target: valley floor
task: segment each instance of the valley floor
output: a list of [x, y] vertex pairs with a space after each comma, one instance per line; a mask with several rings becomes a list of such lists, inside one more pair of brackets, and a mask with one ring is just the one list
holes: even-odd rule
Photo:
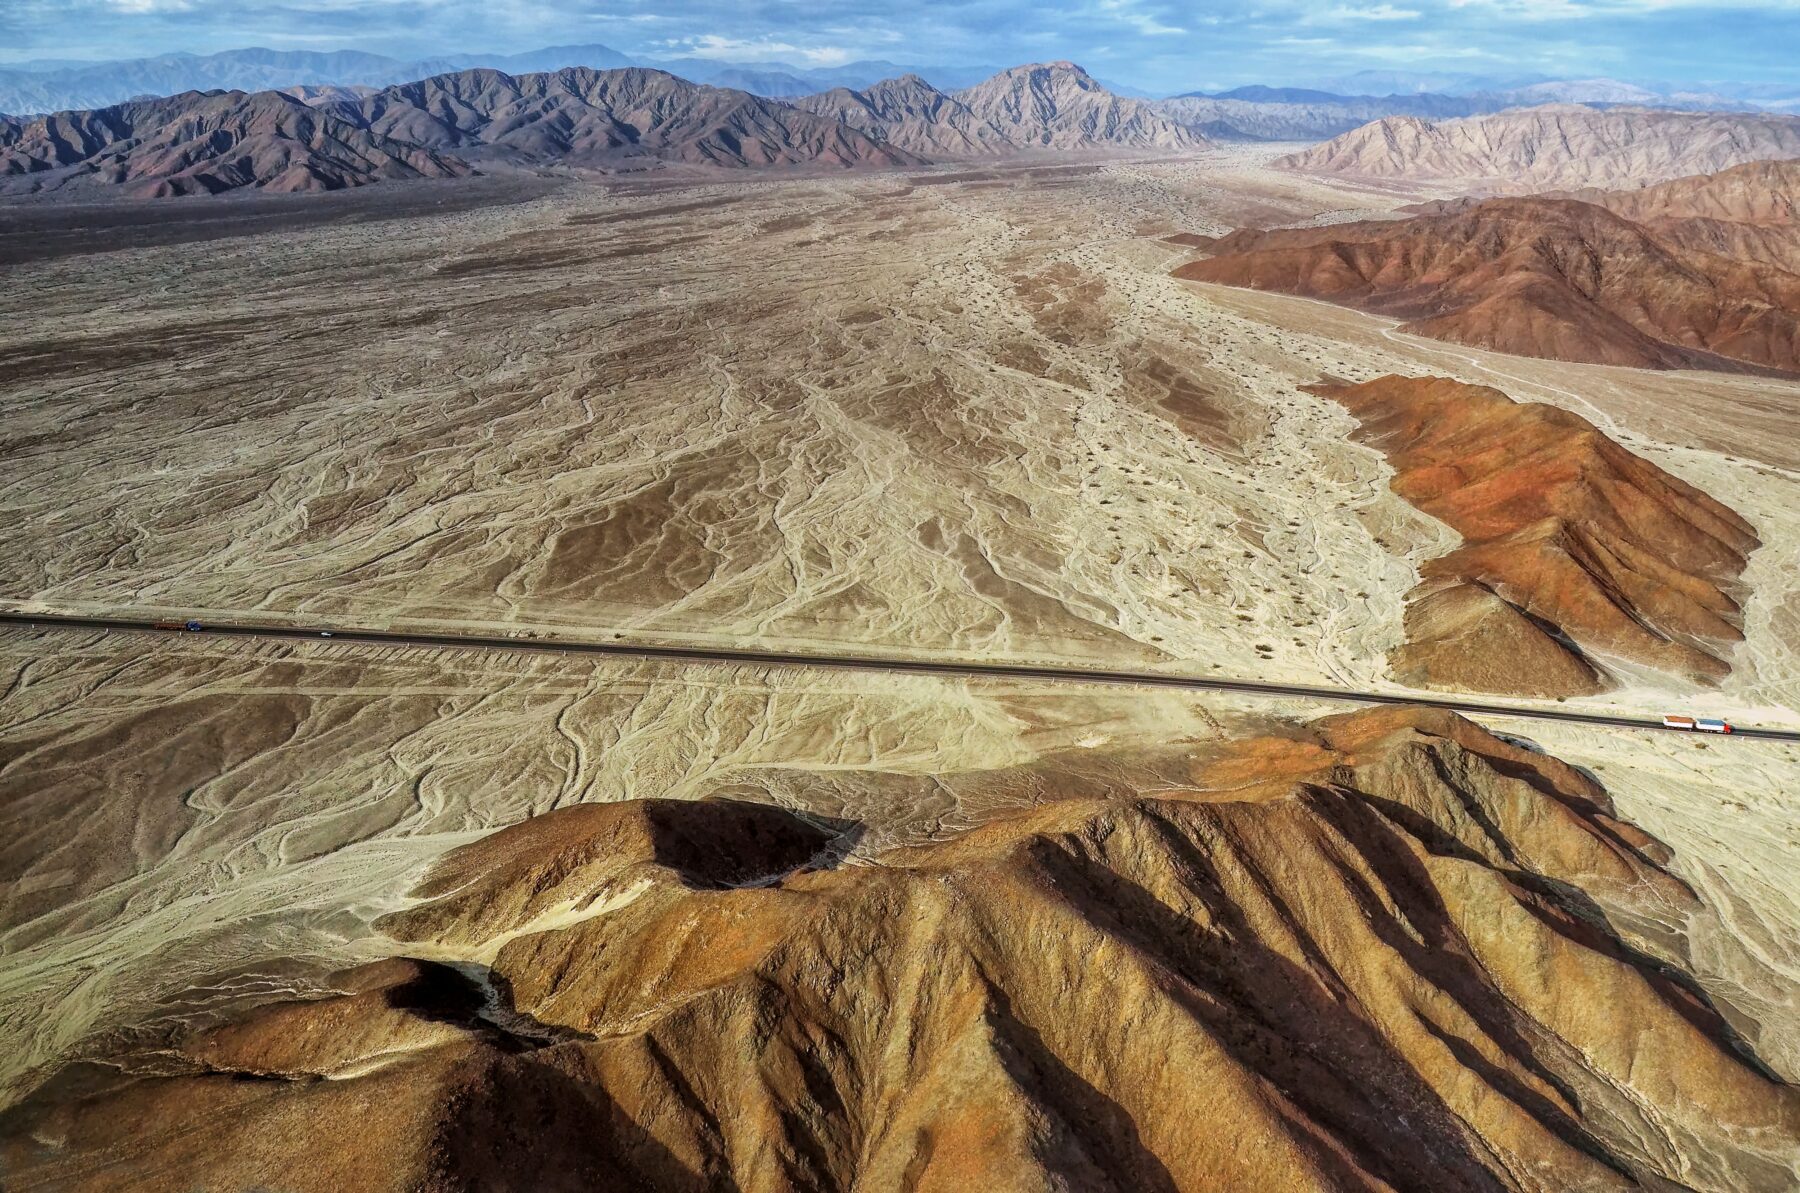
[[1177, 282], [1166, 275], [1188, 252], [1159, 239], [1168, 232], [1379, 213], [1404, 196], [1325, 186], [1260, 169], [1263, 150], [1190, 161], [1100, 162], [671, 186], [571, 183], [540, 197], [422, 216], [26, 262], [13, 272], [31, 303], [0, 330], [5, 448], [12, 470], [0, 526], [0, 588], [9, 608], [640, 637], [1050, 661], [1106, 661], [1293, 682], [1381, 685], [1417, 563], [1451, 548], [1455, 535], [1389, 493], [1380, 455], [1348, 441], [1349, 415], [1295, 388], [1319, 378], [1436, 371], [1566, 406], [1747, 516], [1764, 539], [1747, 575], [1746, 642], [1721, 693], [1704, 695], [1623, 666], [1596, 706], [1653, 712], [1699, 704], [1749, 723], [1794, 723], [1800, 692], [1798, 443], [1779, 414], [1794, 385], [1697, 374], [1661, 375], [1524, 361], [1390, 335], [1380, 321], [1319, 304]]

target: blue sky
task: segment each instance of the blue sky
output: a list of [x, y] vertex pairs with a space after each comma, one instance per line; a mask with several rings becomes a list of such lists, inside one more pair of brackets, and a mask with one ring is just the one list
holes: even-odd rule
[[868, 57], [910, 62], [1005, 64], [1070, 57], [1103, 77], [1161, 92], [1262, 82], [1302, 85], [1364, 69], [1659, 80], [1800, 83], [1800, 0], [1723, 4], [1678, 0], [1275, 0], [1245, 4], [1173, 2], [1169, 0], [922, 0], [901, 4], [874, 0], [798, 3], [787, 0], [199, 0], [0, 0], [0, 59], [130, 57], [182, 49], [204, 52], [251, 45], [298, 49], [366, 49], [405, 57], [598, 41], [630, 54], [784, 61], [821, 67]]

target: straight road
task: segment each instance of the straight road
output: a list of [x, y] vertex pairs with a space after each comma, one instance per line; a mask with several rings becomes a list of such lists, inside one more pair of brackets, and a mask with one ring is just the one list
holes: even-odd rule
[[[0, 612], [0, 626], [82, 629], [102, 631], [201, 634], [269, 640], [324, 640], [354, 644], [602, 655], [626, 658], [714, 664], [822, 668], [974, 678], [995, 678], [1238, 692], [1365, 704], [1423, 705], [1469, 714], [1561, 721], [1603, 726], [1664, 731], [1660, 720], [1572, 710], [1516, 707], [1439, 696], [1372, 692], [1160, 673], [1028, 664], [994, 663], [787, 652], [728, 646], [688, 647], [638, 643], [411, 632], [270, 625], [241, 622], [204, 623], [198, 631], [169, 629], [169, 623], [134, 619]], [[1734, 726], [1733, 737], [1800, 742], [1800, 731]]]

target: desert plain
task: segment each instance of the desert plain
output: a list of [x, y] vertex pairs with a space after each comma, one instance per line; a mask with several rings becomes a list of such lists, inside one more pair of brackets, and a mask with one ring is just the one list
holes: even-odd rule
[[[1368, 217], [1418, 197], [1269, 172], [1260, 150], [1218, 150], [1198, 160], [1118, 161], [720, 183], [580, 185], [424, 218], [348, 221], [249, 238], [20, 261], [9, 268], [25, 305], [0, 340], [11, 469], [3, 553], [9, 608], [489, 630], [1094, 661], [1379, 688], [1418, 560], [1442, 553], [1455, 536], [1389, 493], [1380, 455], [1348, 441], [1353, 419], [1300, 384], [1432, 372], [1563, 406], [1743, 515], [1762, 538], [1742, 579], [1746, 640], [1711, 708], [1766, 722], [1795, 704], [1795, 445], [1784, 424], [1794, 381], [1587, 367], [1485, 353], [1392, 334], [1380, 320], [1304, 301], [1169, 279], [1189, 251], [1163, 238], [1236, 225]], [[1656, 712], [1684, 693], [1630, 673], [1602, 702]], [[163, 218], [206, 226], [227, 216], [190, 207]], [[377, 205], [369, 192], [315, 201]]]

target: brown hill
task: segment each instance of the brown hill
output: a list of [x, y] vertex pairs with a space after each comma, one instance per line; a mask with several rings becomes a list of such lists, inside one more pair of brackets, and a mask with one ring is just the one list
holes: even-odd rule
[[1113, 95], [1073, 62], [1062, 61], [1014, 67], [952, 96], [980, 119], [996, 127], [1017, 147], [1066, 150], [1116, 148], [1192, 151], [1207, 147], [1207, 140], [1143, 102]]
[[1398, 116], [1376, 121], [1273, 163], [1279, 168], [1371, 178], [1460, 181], [1479, 188], [1513, 193], [1587, 187], [1622, 187], [1717, 171], [1752, 161], [1800, 158], [1800, 117], [1758, 113], [1703, 113], [1618, 107], [1604, 110], [1574, 105], [1547, 105], [1433, 123], [1416, 117]]
[[1392, 658], [1395, 676], [1409, 685], [1546, 696], [1590, 693], [1602, 687], [1605, 658], [1618, 658], [1702, 682], [1718, 680], [1729, 670], [1716, 645], [1741, 639], [1739, 607], [1726, 592], [1759, 542], [1749, 524], [1723, 505], [1618, 445], [1581, 417], [1549, 405], [1515, 402], [1501, 391], [1443, 379], [1388, 376], [1360, 385], [1313, 385], [1305, 389], [1343, 404], [1362, 423], [1358, 438], [1382, 450], [1394, 468], [1393, 491], [1463, 535], [1463, 547], [1425, 565], [1406, 620], [1408, 641]]
[[468, 174], [468, 166], [456, 157], [386, 137], [278, 92], [187, 93], [163, 99], [127, 103], [96, 111], [58, 113], [24, 125], [0, 150], [0, 194], [119, 187], [136, 196], [208, 194], [248, 187], [277, 192], [341, 189], [397, 179], [442, 178]]
[[[0, 1162], [21, 1186], [344, 1189], [1468, 1189], [1788, 1188], [1800, 1135], [1800, 1093], [1763, 1075], [1716, 1012], [1635, 933], [1681, 921], [1697, 900], [1661, 867], [1667, 850], [1616, 818], [1603, 790], [1574, 770], [1438, 711], [1387, 709], [1325, 720], [1294, 736], [1240, 742], [1196, 763], [1187, 786], [1132, 800], [1073, 800], [1030, 808], [941, 843], [838, 869], [796, 869], [754, 885], [701, 884], [655, 859], [668, 830], [635, 805], [551, 813], [447, 858], [422, 894], [482, 889], [480, 934], [499, 932], [488, 999], [463, 972], [399, 960], [338, 975], [328, 997], [271, 1006], [123, 1068], [73, 1069], [0, 1119]], [[802, 857], [817, 839], [812, 825], [768, 811], [758, 861]], [[470, 905], [426, 905], [393, 929], [458, 945]], [[703, 818], [741, 812], [699, 804], [683, 831], [710, 841]], [[617, 877], [567, 862], [616, 852]], [[589, 910], [544, 927], [542, 906]]]
[[991, 156], [1014, 152], [1016, 147], [1006, 133], [979, 117], [961, 102], [939, 91], [917, 76], [910, 74], [897, 79], [886, 80], [860, 92], [842, 87], [792, 101], [795, 107], [847, 124], [876, 140], [927, 158]]
[[1578, 196], [1643, 225], [1662, 243], [1724, 257], [1773, 265], [1800, 274], [1800, 161], [1764, 161], [1750, 163], [1714, 174], [1676, 180], [1634, 191], [1600, 192]]
[[1666, 219], [1702, 218], [1725, 221], [1791, 225], [1800, 221], [1800, 161], [1756, 161], [1714, 173], [1681, 178], [1633, 191], [1617, 191], [1578, 196], [1605, 206], [1619, 214], [1639, 222]]
[[391, 87], [333, 110], [383, 136], [471, 156], [534, 163], [560, 159], [601, 166], [643, 160], [735, 167], [812, 163], [846, 167], [916, 165], [920, 160], [904, 150], [875, 142], [851, 126], [744, 92], [695, 84], [663, 72], [638, 68], [601, 71], [571, 68], [549, 73], [510, 76], [494, 70], [468, 70]]
[[1601, 207], [1572, 199], [1536, 197], [1494, 200], [1405, 219], [1269, 231], [1239, 230], [1213, 246], [1211, 257], [1178, 268], [1178, 277], [1323, 298], [1407, 320], [1405, 331], [1490, 349], [1563, 360], [1653, 368], [1740, 367], [1732, 362], [1800, 372], [1800, 274], [1682, 246]]
[[[1800, 272], [1800, 160], [1796, 161], [1756, 161], [1712, 174], [1681, 178], [1637, 189], [1609, 190], [1594, 188], [1548, 192], [1542, 197], [1574, 199], [1600, 206], [1640, 225], [1662, 244], [1776, 266], [1791, 272]], [[1418, 214], [1450, 214], [1472, 210], [1481, 200], [1468, 197], [1412, 205], [1401, 210]]]

